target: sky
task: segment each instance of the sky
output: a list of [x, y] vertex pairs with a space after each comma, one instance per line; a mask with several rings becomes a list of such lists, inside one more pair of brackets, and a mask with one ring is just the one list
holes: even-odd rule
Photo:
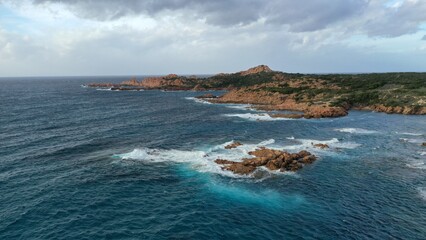
[[190, 0], [0, 0], [0, 77], [23, 76], [75, 76], [108, 75], [146, 75], [175, 73], [180, 74], [210, 74], [222, 72], [234, 72], [265, 63], [276, 71], [311, 73], [348, 73], [365, 72], [426, 71], [426, 0]]

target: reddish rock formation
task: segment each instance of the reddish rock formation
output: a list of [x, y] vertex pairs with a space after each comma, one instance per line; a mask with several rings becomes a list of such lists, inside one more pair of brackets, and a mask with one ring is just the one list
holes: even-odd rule
[[140, 86], [140, 82], [138, 82], [136, 78], [132, 78], [132, 79], [125, 81], [124, 80], [121, 84], [123, 85], [130, 86]]
[[330, 147], [326, 144], [319, 143], [317, 144], [313, 144], [314, 147], [322, 149], [327, 149]]
[[226, 160], [224, 159], [217, 159], [214, 161], [218, 164], [223, 164], [221, 165], [228, 164], [234, 164], [238, 163], [238, 162]]
[[243, 76], [249, 75], [251, 74], [255, 74], [263, 72], [272, 72], [272, 71], [268, 66], [264, 65], [261, 65], [254, 67], [244, 71], [239, 72], [240, 75]]
[[249, 174], [255, 171], [257, 167], [264, 166], [270, 170], [291, 171], [296, 171], [302, 168], [306, 164], [311, 164], [316, 160], [316, 156], [306, 151], [301, 151], [298, 153], [290, 153], [283, 151], [275, 150], [264, 148], [259, 148], [259, 149], [249, 152], [250, 155], [255, 156], [255, 158], [245, 159], [241, 162], [237, 162], [226, 160], [221, 159], [217, 159], [215, 162], [219, 164], [226, 165], [222, 168], [225, 170], [232, 171], [233, 173], [245, 175]]
[[302, 118], [305, 116], [302, 114], [290, 114], [279, 113], [275, 114], [271, 114], [269, 115], [273, 118], [286, 118], [297, 119]]
[[380, 112], [383, 112], [391, 114], [396, 114], [415, 115], [425, 115], [426, 113], [426, 107], [413, 107], [403, 106], [389, 107], [382, 105], [373, 105], [371, 106], [361, 107], [357, 109], [366, 110], [368, 110]]
[[313, 118], [338, 117], [347, 115], [347, 110], [342, 107], [330, 107], [325, 104], [317, 105], [312, 105], [302, 102], [297, 102], [287, 95], [277, 93], [273, 93], [261, 90], [257, 90], [253, 88], [240, 88], [242, 89], [232, 90], [216, 99], [209, 100], [210, 102], [219, 103], [252, 104], [256, 109], [269, 111], [276, 110], [280, 110], [299, 111], [304, 113], [302, 114], [271, 114], [271, 117], [280, 118], [278, 117], [289, 118], [299, 118], [303, 117], [308, 119]]
[[237, 148], [239, 146], [244, 145], [239, 142], [235, 142], [233, 143], [226, 146], [225, 145], [225, 149], [230, 149]]

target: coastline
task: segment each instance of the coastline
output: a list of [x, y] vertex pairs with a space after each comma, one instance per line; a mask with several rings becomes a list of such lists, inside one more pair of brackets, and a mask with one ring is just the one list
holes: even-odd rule
[[293, 74], [273, 71], [265, 65], [261, 65], [244, 71], [230, 74], [218, 74], [210, 77], [200, 78], [193, 76], [188, 77], [171, 74], [161, 77], [149, 77], [139, 81], [134, 78], [118, 84], [106, 83], [96, 83], [88, 84], [87, 87], [96, 88], [109, 88], [110, 90], [121, 91], [159, 90], [168, 91], [195, 91], [199, 92], [208, 91], [226, 90], [227, 92], [220, 96], [214, 96], [210, 94], [206, 94], [196, 97], [212, 103], [231, 104], [252, 104], [254, 109], [269, 111], [296, 111], [301, 113], [293, 114], [272, 114], [271, 117], [296, 118], [332, 118], [346, 116], [351, 109], [381, 112], [392, 114], [417, 115], [426, 115], [426, 74], [405, 73], [406, 77], [400, 78], [404, 73], [394, 75], [385, 73], [381, 74], [350, 75], [352, 74], [328, 75]]

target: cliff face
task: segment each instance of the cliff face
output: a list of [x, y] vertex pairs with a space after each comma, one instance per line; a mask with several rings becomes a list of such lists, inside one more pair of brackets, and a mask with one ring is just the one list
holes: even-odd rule
[[420, 107], [400, 106], [392, 107], [381, 105], [383, 104], [376, 104], [378, 105], [367, 106], [359, 109], [364, 110], [368, 110], [380, 112], [383, 112], [391, 114], [396, 114], [415, 115], [425, 115], [426, 113], [426, 107]]
[[233, 90], [216, 99], [208, 100], [215, 103], [231, 103], [254, 104], [256, 109], [269, 110], [286, 110], [304, 112], [300, 116], [307, 118], [313, 118], [336, 117], [348, 115], [346, 109], [342, 107], [331, 107], [328, 103], [312, 104], [304, 102], [298, 102], [294, 99], [294, 95], [288, 95], [277, 93], [272, 93], [256, 89], [247, 89]]
[[149, 77], [144, 79], [138, 82], [135, 78], [125, 81], [122, 82], [121, 85], [140, 87], [148, 89], [166, 89], [170, 88], [183, 89], [188, 89], [193, 87], [193, 83], [192, 82], [193, 78], [191, 79], [185, 77], [181, 77], [175, 74], [170, 74], [165, 76], [159, 77]]

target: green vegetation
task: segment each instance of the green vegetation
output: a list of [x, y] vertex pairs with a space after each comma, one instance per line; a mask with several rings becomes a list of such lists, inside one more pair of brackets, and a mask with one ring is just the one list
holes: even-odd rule
[[273, 76], [276, 74], [272, 72], [262, 72], [243, 76], [237, 73], [233, 74], [221, 75], [217, 75], [208, 78], [203, 81], [202, 86], [206, 88], [218, 88], [241, 87], [245, 87], [252, 86], [260, 84], [272, 82], [274, 81]]

